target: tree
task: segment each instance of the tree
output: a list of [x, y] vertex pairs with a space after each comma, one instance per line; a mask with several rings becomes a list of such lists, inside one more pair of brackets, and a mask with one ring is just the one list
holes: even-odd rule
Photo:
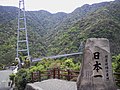
[[[120, 73], [120, 53], [119, 55], [113, 56], [113, 63], [112, 64], [114, 72], [119, 73]], [[117, 79], [120, 79], [120, 76], [119, 75], [115, 75], [116, 80]], [[115, 83], [120, 87], [120, 82]]]

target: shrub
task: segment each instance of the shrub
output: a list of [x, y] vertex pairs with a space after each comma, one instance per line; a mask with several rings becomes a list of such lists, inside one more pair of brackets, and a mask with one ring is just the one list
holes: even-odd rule
[[[112, 64], [114, 72], [119, 73], [120, 73], [120, 54], [116, 56], [113, 56], [113, 63]], [[116, 80], [117, 79], [120, 79], [120, 75], [115, 75]], [[120, 82], [115, 83], [118, 84], [116, 85], [120, 87]]]
[[30, 80], [30, 74], [29, 74], [27, 69], [22, 69], [24, 68], [20, 69], [17, 73], [15, 77], [15, 84], [18, 89], [19, 90], [24, 90], [26, 85]]

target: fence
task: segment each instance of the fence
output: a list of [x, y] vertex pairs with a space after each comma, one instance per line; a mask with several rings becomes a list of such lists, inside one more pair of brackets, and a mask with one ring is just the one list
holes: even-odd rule
[[72, 81], [76, 81], [79, 74], [79, 71], [74, 71], [69, 69], [65, 70], [62, 70], [58, 68], [53, 68], [53, 69], [45, 71], [42, 71], [32, 72], [32, 82], [39, 81], [41, 81], [47, 79], [53, 78], [53, 79], [57, 78], [58, 79], [62, 79], [70, 81], [71, 80]]
[[[32, 72], [32, 82], [40, 81], [52, 78], [55, 79], [55, 78], [60, 79], [62, 79], [70, 81], [76, 81], [79, 74], [79, 71], [69, 70], [71, 69], [63, 70], [59, 69], [61, 68], [53, 68], [53, 69], [45, 71], [42, 71]], [[120, 73], [113, 73], [115, 77], [118, 76], [120, 77]], [[120, 79], [116, 79], [114, 80], [118, 83], [120, 83]]]

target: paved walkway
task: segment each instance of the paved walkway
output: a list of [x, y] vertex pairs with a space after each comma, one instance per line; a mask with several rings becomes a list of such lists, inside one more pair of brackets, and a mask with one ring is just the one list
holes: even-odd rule
[[[32, 86], [37, 87], [39, 87], [39, 89], [37, 90], [77, 90], [76, 82], [67, 81], [63, 80], [55, 79], [48, 79], [50, 80], [45, 80], [41, 82], [36, 82], [33, 84], [32, 85]], [[29, 83], [29, 85], [30, 85], [30, 84]], [[40, 88], [41, 88], [42, 89], [40, 89]]]
[[9, 90], [10, 88], [8, 85], [9, 80], [9, 76], [12, 72], [12, 70], [4, 70], [0, 71], [0, 90]]

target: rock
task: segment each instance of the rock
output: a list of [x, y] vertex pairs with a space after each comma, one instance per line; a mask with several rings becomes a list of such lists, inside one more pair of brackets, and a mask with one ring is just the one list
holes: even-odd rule
[[77, 90], [76, 82], [69, 81], [57, 79], [47, 79], [49, 80], [45, 80], [40, 82], [36, 82], [31, 84], [27, 84], [27, 85], [25, 90]]
[[85, 47], [83, 59], [81, 68], [79, 78], [78, 76], [77, 85], [77, 90], [117, 90], [115, 84], [115, 82], [113, 78], [112, 68], [111, 57], [110, 53], [109, 40], [104, 38], [91, 38], [87, 40]]
[[29, 83], [28, 85], [27, 83], [25, 90], [44, 90], [39, 87], [31, 83]]

